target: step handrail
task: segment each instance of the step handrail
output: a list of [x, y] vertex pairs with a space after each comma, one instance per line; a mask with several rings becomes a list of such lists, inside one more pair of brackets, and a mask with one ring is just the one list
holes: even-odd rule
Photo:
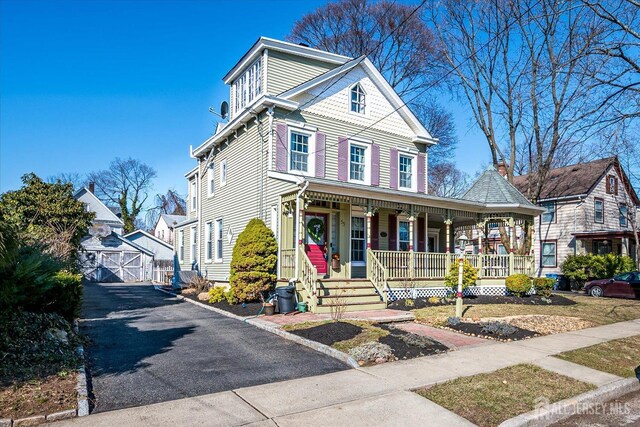
[[387, 271], [371, 249], [367, 248], [367, 279], [369, 279], [386, 305], [388, 302], [387, 279], [388, 281]]
[[314, 312], [317, 305], [317, 288], [318, 276], [316, 267], [312, 264], [305, 251], [304, 246], [300, 246], [298, 256], [299, 254], [300, 274], [300, 280], [303, 286], [310, 298], [310, 311]]

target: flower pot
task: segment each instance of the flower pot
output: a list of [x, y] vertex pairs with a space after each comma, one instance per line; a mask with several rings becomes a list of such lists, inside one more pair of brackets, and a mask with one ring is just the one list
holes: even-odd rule
[[275, 307], [273, 304], [269, 303], [265, 303], [263, 306], [263, 311], [265, 315], [270, 316], [275, 314]]

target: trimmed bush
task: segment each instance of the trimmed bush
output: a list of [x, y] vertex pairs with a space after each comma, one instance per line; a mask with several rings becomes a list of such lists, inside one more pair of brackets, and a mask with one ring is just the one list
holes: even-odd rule
[[545, 297], [551, 296], [551, 292], [555, 283], [555, 279], [549, 278], [543, 278], [539, 277], [533, 279], [533, 286], [536, 292], [536, 294]]
[[239, 302], [264, 299], [264, 293], [274, 287], [276, 279], [277, 248], [277, 242], [272, 231], [259, 219], [252, 219], [238, 237], [233, 250], [230, 266], [230, 285], [234, 296]]
[[516, 296], [521, 297], [527, 294], [530, 290], [532, 286], [532, 282], [528, 275], [522, 274], [514, 274], [507, 277], [505, 281], [505, 284], [510, 293]]
[[208, 302], [211, 304], [217, 303], [222, 301], [225, 300], [225, 289], [222, 287], [212, 287], [211, 289], [210, 287], [208, 294], [209, 294], [209, 298]]
[[621, 273], [635, 270], [635, 264], [632, 258], [628, 256], [619, 256], [611, 254], [601, 255], [572, 255], [568, 256], [562, 264], [561, 269], [565, 277], [571, 281], [572, 288], [581, 289], [587, 280], [609, 278]]
[[[465, 290], [467, 287], [475, 284], [477, 279], [477, 269], [475, 269], [469, 261], [465, 259], [463, 265], [463, 282], [462, 286]], [[455, 292], [457, 290], [458, 282], [459, 265], [457, 260], [452, 263], [448, 274], [446, 275], [444, 280], [445, 286], [452, 288]]]

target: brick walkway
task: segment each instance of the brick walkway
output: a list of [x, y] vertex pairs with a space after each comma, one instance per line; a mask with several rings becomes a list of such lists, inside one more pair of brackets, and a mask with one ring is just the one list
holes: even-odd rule
[[[413, 313], [399, 310], [385, 309], [383, 310], [377, 310], [353, 312], [348, 312], [344, 314], [343, 319], [348, 320], [363, 320], [377, 322], [401, 322], [414, 320]], [[264, 322], [276, 324], [281, 326], [283, 325], [307, 322], [316, 322], [326, 320], [331, 320], [331, 314], [316, 314], [308, 313], [291, 314], [287, 315], [260, 316], [259, 320]]]
[[464, 347], [485, 344], [492, 342], [489, 340], [465, 335], [418, 323], [409, 322], [405, 323], [397, 324], [396, 327], [410, 333], [431, 338], [453, 349], [458, 349]]

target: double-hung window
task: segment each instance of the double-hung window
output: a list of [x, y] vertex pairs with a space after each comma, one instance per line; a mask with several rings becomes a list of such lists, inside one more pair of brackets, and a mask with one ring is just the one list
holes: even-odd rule
[[218, 218], [215, 222], [215, 262], [222, 262], [223, 258], [223, 220]]
[[542, 242], [541, 247], [541, 261], [543, 267], [557, 267], [556, 258], [556, 242]]
[[237, 112], [248, 105], [261, 94], [261, 70], [260, 61], [259, 59], [251, 65], [243, 74], [238, 77], [234, 83], [234, 88], [235, 94], [234, 101], [234, 112]]
[[191, 236], [190, 234], [191, 242], [191, 263], [197, 262], [197, 247], [198, 249], [197, 240], [197, 228], [192, 226], [191, 231]]
[[180, 230], [179, 233], [179, 248], [178, 253], [179, 261], [182, 263], [184, 260], [185, 245], [184, 234], [184, 230]]
[[363, 89], [361, 85], [358, 83], [351, 88], [350, 111], [356, 113], [365, 114], [366, 104], [366, 94]]
[[620, 227], [627, 227], [628, 223], [628, 209], [627, 205], [623, 204], [622, 203], [619, 207], [619, 223]]
[[226, 185], [227, 177], [227, 161], [226, 159], [221, 161], [220, 166], [220, 185], [221, 187], [225, 185]]
[[407, 221], [398, 221], [398, 249], [401, 251], [409, 251], [410, 241], [411, 240], [409, 222]]
[[594, 204], [594, 222], [597, 223], [604, 223], [604, 200], [600, 199], [595, 199]]
[[357, 264], [364, 264], [365, 260], [365, 219], [362, 217], [352, 217], [351, 226], [351, 259], [352, 263]]
[[215, 165], [213, 162], [209, 164], [207, 174], [207, 192], [209, 197], [213, 196], [215, 189], [214, 177], [215, 173]]
[[542, 223], [555, 223], [556, 221], [556, 206], [555, 202], [546, 202], [541, 204], [541, 207], [546, 210], [542, 213]]
[[350, 175], [349, 177], [351, 181], [366, 182], [366, 154], [367, 150], [365, 146], [354, 144], [350, 144]]
[[197, 186], [196, 179], [195, 176], [191, 182], [191, 191], [190, 189], [191, 197], [191, 211], [196, 211], [197, 207]]
[[205, 261], [210, 262], [212, 261], [213, 255], [213, 222], [207, 222], [205, 226], [205, 236], [206, 240], [205, 255]]
[[289, 170], [292, 171], [307, 173], [309, 172], [309, 135], [291, 130], [290, 135], [290, 161]]
[[414, 186], [415, 176], [414, 165], [414, 161], [415, 157], [410, 155], [400, 154], [399, 157], [398, 174], [399, 172], [399, 187], [406, 189], [415, 190]]

